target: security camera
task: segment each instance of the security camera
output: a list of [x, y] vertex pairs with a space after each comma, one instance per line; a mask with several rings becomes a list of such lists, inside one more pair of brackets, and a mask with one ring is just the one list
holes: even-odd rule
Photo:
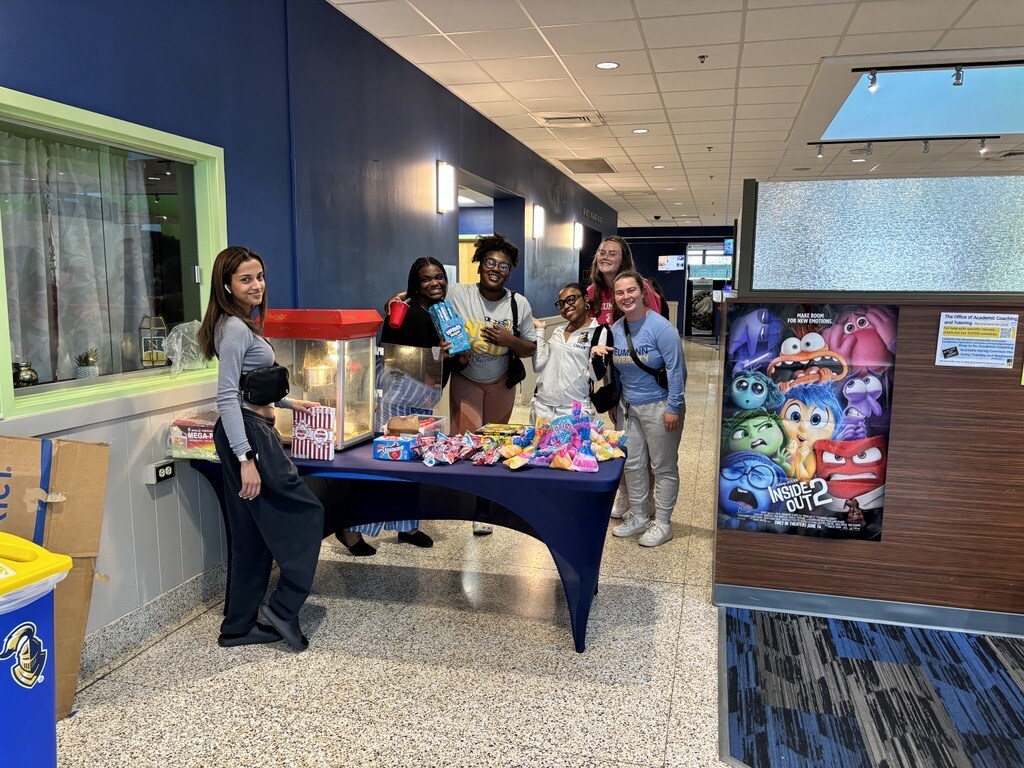
[[654, 220], [659, 220], [662, 218], [661, 215], [654, 215]]
[[709, 56], [705, 54], [698, 55], [699, 64], [704, 64], [708, 60]]

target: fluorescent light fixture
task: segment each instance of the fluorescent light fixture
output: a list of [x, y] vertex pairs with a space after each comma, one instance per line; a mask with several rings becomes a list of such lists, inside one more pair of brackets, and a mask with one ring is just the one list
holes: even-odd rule
[[533, 239], [539, 239], [544, 236], [545, 220], [545, 212], [543, 207], [536, 203], [533, 207]]
[[631, 130], [631, 133], [636, 134], [645, 134], [649, 133], [649, 129], [643, 128], [637, 128]]
[[866, 162], [866, 158], [855, 158], [851, 161], [854, 163], [862, 163]]
[[874, 69], [869, 74], [869, 85], [867, 90], [871, 93], [874, 93], [878, 90], [877, 73]]
[[459, 195], [457, 198], [459, 205], [471, 205], [475, 203], [475, 201], [463, 195]]
[[604, 70], [610, 70], [618, 68], [621, 65], [617, 62], [611, 61], [596, 63], [596, 68]]
[[444, 161], [438, 160], [436, 172], [437, 182], [436, 188], [437, 208], [437, 213], [445, 213], [452, 210], [456, 207], [456, 190], [455, 167]]
[[573, 249], [579, 251], [583, 245], [584, 229], [583, 225], [579, 222], [574, 222], [573, 229]]
[[661, 164], [656, 164], [651, 167], [654, 169], [665, 169], [667, 165]]

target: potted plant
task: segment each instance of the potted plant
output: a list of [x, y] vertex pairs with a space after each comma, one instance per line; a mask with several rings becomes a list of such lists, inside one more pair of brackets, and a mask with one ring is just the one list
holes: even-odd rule
[[75, 358], [76, 366], [76, 379], [93, 379], [99, 377], [98, 352], [98, 348], [90, 348]]

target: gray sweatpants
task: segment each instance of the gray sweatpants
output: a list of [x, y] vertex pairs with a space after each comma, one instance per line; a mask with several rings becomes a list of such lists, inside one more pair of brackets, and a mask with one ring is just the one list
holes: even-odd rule
[[[667, 406], [666, 400], [653, 403], [638, 405], [628, 405], [626, 418], [627, 456], [624, 472], [632, 514], [650, 518], [652, 505], [657, 520], [669, 523], [678, 495], [679, 485], [678, 454], [682, 428], [669, 432], [664, 429], [663, 419]], [[653, 505], [647, 467], [649, 460], [654, 477]]]

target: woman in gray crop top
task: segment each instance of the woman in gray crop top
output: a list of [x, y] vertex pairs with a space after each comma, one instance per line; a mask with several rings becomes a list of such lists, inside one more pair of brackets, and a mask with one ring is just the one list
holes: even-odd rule
[[[296, 651], [309, 646], [296, 618], [311, 589], [323, 531], [323, 507], [298, 475], [274, 427], [274, 406], [250, 404], [241, 398], [240, 381], [241, 374], [274, 364], [274, 350], [261, 333], [267, 305], [264, 266], [260, 256], [247, 248], [232, 246], [219, 253], [214, 263], [210, 298], [200, 333], [200, 343], [206, 358], [219, 357], [217, 400], [220, 416], [214, 431], [214, 441], [223, 468], [225, 509], [229, 544], [229, 570], [225, 614], [218, 643], [226, 647], [286, 640]], [[284, 398], [277, 405], [306, 413], [318, 403]], [[264, 604], [273, 560], [278, 563], [281, 575], [275, 591]]]

